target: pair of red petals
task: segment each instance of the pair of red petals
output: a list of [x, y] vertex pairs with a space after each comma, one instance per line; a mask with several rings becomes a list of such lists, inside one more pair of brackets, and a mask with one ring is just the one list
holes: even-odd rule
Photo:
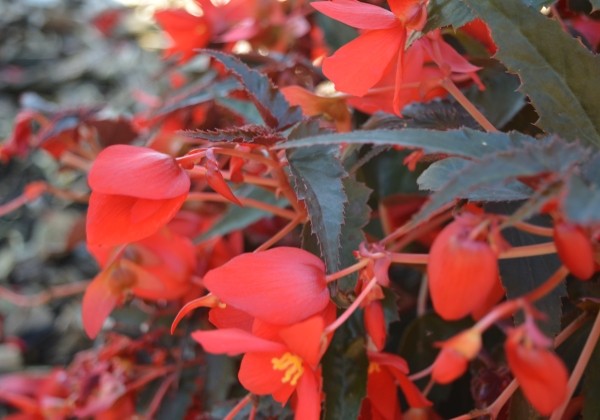
[[90, 245], [105, 246], [112, 246], [136, 241], [152, 235], [174, 217], [183, 204], [189, 192], [191, 182], [187, 173], [181, 168], [173, 157], [148, 148], [125, 145], [115, 145], [107, 148], [98, 155], [89, 173], [88, 181], [92, 191], [90, 198], [86, 226], [87, 240]]

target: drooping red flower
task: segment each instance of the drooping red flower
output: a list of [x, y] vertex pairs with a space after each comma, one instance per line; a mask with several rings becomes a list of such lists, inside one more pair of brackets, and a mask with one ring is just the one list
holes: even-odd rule
[[582, 228], [578, 226], [565, 221], [560, 221], [554, 224], [553, 236], [558, 255], [563, 263], [569, 270], [572, 274], [582, 280], [587, 280], [593, 275], [596, 270], [596, 266], [593, 247], [589, 237]]
[[[128, 294], [151, 300], [170, 300], [182, 297], [193, 287], [190, 278], [195, 266], [195, 249], [190, 239], [173, 233], [165, 228], [156, 234], [143, 240], [129, 245], [121, 252], [111, 248], [96, 247], [90, 249], [103, 269], [93, 280], [86, 290], [83, 298], [82, 307], [83, 324], [87, 334], [92, 338], [97, 335], [109, 314], [124, 301]], [[120, 254], [114, 255], [115, 251]]]
[[397, 388], [400, 387], [410, 407], [417, 408], [424, 408], [432, 405], [413, 382], [408, 377], [409, 369], [405, 360], [399, 356], [394, 354], [378, 352], [368, 352], [369, 364], [367, 384], [367, 394], [361, 409], [361, 419], [371, 419], [394, 420], [401, 419], [401, 409], [397, 395]]
[[380, 7], [354, 0], [313, 1], [311, 5], [324, 14], [343, 23], [364, 31], [355, 39], [342, 47], [332, 56], [323, 60], [323, 72], [335, 85], [337, 90], [357, 96], [363, 96], [382, 79], [390, 67], [396, 65], [398, 75], [402, 75], [404, 50], [409, 30], [420, 30], [426, 21], [426, 0], [388, 0], [391, 11]]
[[321, 409], [321, 377], [319, 362], [326, 349], [327, 340], [323, 337], [324, 319], [320, 316], [315, 316], [306, 320], [289, 326], [279, 327], [262, 324], [259, 332], [250, 332], [234, 328], [209, 331], [197, 331], [192, 334], [192, 338], [202, 345], [206, 351], [210, 353], [234, 355], [244, 353], [238, 376], [242, 385], [251, 392], [258, 395], [272, 395], [274, 399], [282, 404], [286, 403], [292, 395], [296, 394], [295, 420], [318, 420]]
[[292, 324], [305, 319], [323, 310], [329, 302], [329, 295], [326, 284], [324, 263], [317, 257], [310, 253], [301, 249], [289, 247], [278, 247], [265, 251], [239, 255], [223, 265], [208, 272], [204, 277], [203, 281], [206, 288], [226, 304], [231, 305], [255, 317], [274, 324], [281, 325]]
[[491, 247], [486, 238], [479, 238], [479, 233], [473, 231], [482, 220], [476, 217], [461, 216], [444, 228], [436, 238], [431, 248], [427, 270], [431, 298], [435, 311], [443, 318], [447, 320], [456, 320], [468, 315], [477, 310], [493, 291], [497, 284], [499, 275], [496, 251]]
[[482, 344], [481, 334], [477, 330], [470, 329], [459, 334], [440, 344], [441, 350], [436, 359], [433, 365], [432, 372], [432, 379], [436, 382], [442, 384], [446, 384], [451, 382], [463, 375], [466, 371], [469, 361], [473, 359], [480, 351]]
[[184, 202], [189, 192], [190, 180], [186, 173], [171, 156], [147, 148], [125, 145], [115, 145], [107, 148], [99, 154], [90, 171], [88, 181], [92, 190], [87, 218], [87, 240], [90, 245], [109, 246], [133, 242], [152, 235], [173, 218]]
[[526, 328], [520, 327], [510, 331], [504, 347], [508, 364], [519, 384], [525, 396], [536, 410], [544, 416], [549, 415], [562, 404], [567, 396], [568, 384], [568, 372], [562, 360], [553, 352], [546, 347], [538, 343], [528, 335]]

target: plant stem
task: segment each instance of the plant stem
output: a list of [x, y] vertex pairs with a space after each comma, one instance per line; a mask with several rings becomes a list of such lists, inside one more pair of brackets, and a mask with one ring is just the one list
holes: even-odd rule
[[363, 289], [359, 295], [349, 307], [331, 324], [326, 327], [323, 332], [325, 336], [328, 334], [333, 332], [346, 321], [359, 306], [362, 301], [366, 298], [368, 294], [374, 287], [377, 283], [377, 280], [374, 276], [369, 282]]
[[515, 247], [501, 253], [499, 257], [501, 259], [508, 259], [529, 257], [545, 255], [552, 254], [556, 253], [556, 248], [554, 242], [545, 242], [545, 243]]
[[344, 277], [357, 271], [367, 266], [371, 260], [367, 258], [363, 258], [358, 262], [346, 268], [326, 276], [326, 283], [330, 283]]
[[233, 420], [238, 413], [251, 401], [252, 395], [253, 394], [249, 393], [235, 405], [231, 411], [225, 416], [223, 420]]
[[460, 90], [454, 83], [453, 81], [446, 77], [441, 83], [442, 87], [444, 87], [475, 120], [489, 133], [499, 132], [489, 121]]
[[4, 287], [0, 287], [0, 299], [5, 300], [17, 306], [26, 307], [33, 307], [42, 305], [47, 303], [54, 299], [62, 298], [85, 292], [86, 289], [90, 282], [89, 280], [85, 280], [66, 284], [55, 286], [45, 291], [32, 295], [24, 295], [16, 293]]

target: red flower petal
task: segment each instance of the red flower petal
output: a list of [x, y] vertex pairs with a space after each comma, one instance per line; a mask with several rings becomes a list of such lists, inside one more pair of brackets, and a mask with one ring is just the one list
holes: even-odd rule
[[365, 328], [376, 349], [381, 351], [385, 345], [387, 333], [386, 328], [383, 307], [380, 301], [373, 301], [364, 308], [364, 318]]
[[400, 418], [399, 413], [399, 406], [395, 380], [389, 371], [377, 363], [371, 362], [368, 375], [367, 384], [367, 397], [370, 401], [372, 410], [376, 411], [383, 419], [396, 419]]
[[280, 403], [285, 404], [296, 388], [288, 383], [282, 383], [283, 372], [273, 369], [272, 359], [281, 357], [283, 353], [277, 353], [248, 353], [243, 357], [238, 374], [239, 381], [246, 389], [255, 394], [260, 395], [275, 394], [274, 397]]
[[149, 236], [156, 232], [173, 218], [187, 197], [187, 193], [170, 199], [158, 200], [143, 199], [119, 195], [107, 195], [93, 191], [90, 197], [86, 228], [88, 243], [94, 246], [99, 245], [107, 246], [134, 242]]
[[530, 345], [524, 345], [520, 343], [518, 330], [513, 330], [505, 344], [506, 357], [510, 368], [521, 387], [525, 396], [539, 413], [545, 416], [550, 414], [563, 403], [567, 395], [568, 387], [568, 373], [563, 362], [551, 351], [544, 348], [540, 348]]
[[292, 324], [307, 318], [323, 310], [329, 302], [329, 295], [325, 279], [325, 270], [323, 262], [317, 257], [299, 248], [280, 247], [261, 252], [242, 254], [232, 259], [225, 264], [208, 272], [203, 279], [206, 287], [222, 301], [265, 321], [279, 325]]
[[295, 409], [295, 420], [320, 420], [321, 404], [320, 378], [311, 371], [306, 369], [297, 387], [297, 403]]
[[233, 328], [241, 329], [247, 331], [252, 331], [252, 326], [254, 318], [242, 311], [227, 304], [224, 308], [218, 306], [213, 308], [209, 312], [209, 321], [216, 327], [220, 329]]
[[321, 354], [321, 340], [324, 327], [324, 321], [322, 317], [316, 316], [302, 322], [280, 330], [279, 335], [291, 352], [299, 356], [308, 364], [313, 367], [317, 367]]
[[202, 48], [209, 44], [211, 34], [211, 30], [208, 20], [204, 17], [194, 16], [181, 9], [171, 9], [156, 12], [154, 16], [159, 24], [163, 29], [172, 39], [172, 46], [165, 51], [165, 57], [180, 54], [179, 61], [181, 63], [186, 61], [196, 54], [195, 49]]
[[496, 286], [499, 274], [496, 254], [487, 242], [471, 239], [469, 235], [473, 226], [461, 218], [446, 226], [436, 238], [430, 250], [430, 261], [427, 268], [432, 302], [435, 310], [441, 317], [447, 320], [455, 320], [464, 317], [480, 307]]
[[217, 305], [219, 302], [218, 298], [217, 298], [211, 294], [206, 295], [188, 302], [181, 308], [173, 321], [171, 327], [171, 334], [173, 334], [177, 326], [182, 319], [191, 311], [198, 308], [205, 307], [209, 307], [211, 308]]
[[89, 173], [88, 182], [93, 191], [105, 194], [129, 196], [156, 200], [177, 197], [189, 192], [190, 180], [186, 173], [171, 156], [161, 153], [149, 148], [126, 145], [114, 145], [103, 150], [97, 157]]
[[285, 351], [285, 347], [282, 344], [260, 338], [246, 331], [238, 329], [230, 329], [203, 331], [201, 330], [193, 332], [191, 335], [193, 339], [203, 346], [206, 352], [217, 354], [226, 354], [231, 356], [249, 352], [276, 353]]
[[426, 4], [428, 0], [388, 0], [388, 3], [393, 14], [399, 18], [401, 22], [407, 25], [410, 29], [419, 30], [424, 26], [427, 16]]
[[331, 18], [358, 29], [385, 29], [395, 27], [400, 25], [400, 23], [394, 14], [383, 8], [373, 5], [352, 0], [334, 0], [332, 1], [319, 1], [310, 3], [310, 5], [325, 15]]
[[111, 269], [101, 272], [96, 276], [87, 288], [82, 301], [82, 320], [84, 329], [89, 337], [93, 339], [98, 335], [106, 319], [112, 311], [120, 302], [122, 298], [121, 294], [115, 292], [110, 286]]
[[335, 54], [323, 60], [323, 72], [335, 85], [337, 90], [361, 97], [382, 78], [389, 65], [404, 48], [406, 33], [403, 27], [394, 28], [374, 30], [365, 32], [349, 43], [337, 50]]

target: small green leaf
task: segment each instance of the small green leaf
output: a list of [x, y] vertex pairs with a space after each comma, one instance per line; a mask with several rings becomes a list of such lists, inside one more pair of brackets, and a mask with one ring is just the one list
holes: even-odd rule
[[541, 14], [538, 8], [529, 7], [518, 1], [494, 0], [483, 1], [477, 0], [462, 0], [487, 23], [498, 46], [497, 58], [506, 65], [509, 70], [518, 74], [522, 82], [521, 90], [529, 96], [540, 117], [538, 125], [549, 133], [557, 134], [568, 140], [580, 140], [590, 144], [600, 145], [600, 108], [597, 101], [600, 96], [600, 56], [594, 55], [577, 40], [562, 30], [558, 22], [549, 19]]
[[492, 154], [472, 163], [459, 172], [451, 179], [436, 193], [430, 199], [413, 219], [414, 223], [426, 220], [439, 210], [459, 197], [465, 196], [477, 187], [493, 185], [497, 183], [513, 180], [518, 177], [565, 171], [584, 159], [588, 151], [577, 144], [569, 144], [556, 140], [546, 139], [519, 149], [515, 149]]
[[475, 18], [475, 16], [471, 10], [464, 4], [459, 1], [451, 0], [430, 0], [428, 7], [428, 20], [423, 31], [425, 33], [444, 26], [453, 26], [457, 28], [467, 23]]
[[269, 127], [281, 130], [286, 128], [302, 120], [303, 116], [300, 108], [289, 104], [279, 90], [273, 85], [268, 77], [249, 67], [233, 56], [214, 50], [201, 50], [201, 52], [213, 57], [222, 63], [231, 73], [235, 77], [241, 82], [251, 101], [254, 103], [263, 119]]
[[296, 140], [291, 140], [278, 144], [275, 148], [288, 149], [320, 145], [349, 144], [365, 144], [399, 146], [423, 150], [424, 154], [432, 154], [441, 153], [451, 155], [474, 158], [479, 158], [494, 152], [509, 150], [537, 140], [533, 138], [516, 132], [508, 133], [487, 133], [466, 128], [454, 130], [442, 131], [409, 128], [401, 130], [386, 130], [382, 129], [374, 130], [355, 131], [348, 133], [325, 134], [315, 135]]
[[[271, 213], [255, 208], [234, 206], [232, 204], [223, 215], [212, 227], [209, 231], [196, 238], [195, 242], [199, 243], [214, 237], [225, 235], [236, 230], [242, 229], [259, 220], [265, 217], [270, 217]], [[286, 207], [290, 203], [284, 198], [277, 198], [270, 192], [261, 188], [251, 185], [247, 185], [235, 191], [236, 196], [255, 200], [280, 207]]]
[[324, 420], [357, 419], [359, 413], [362, 400], [366, 394], [366, 387], [368, 363], [362, 329], [362, 316], [357, 312], [336, 331], [332, 341], [322, 361], [323, 369], [323, 390], [326, 395]]

